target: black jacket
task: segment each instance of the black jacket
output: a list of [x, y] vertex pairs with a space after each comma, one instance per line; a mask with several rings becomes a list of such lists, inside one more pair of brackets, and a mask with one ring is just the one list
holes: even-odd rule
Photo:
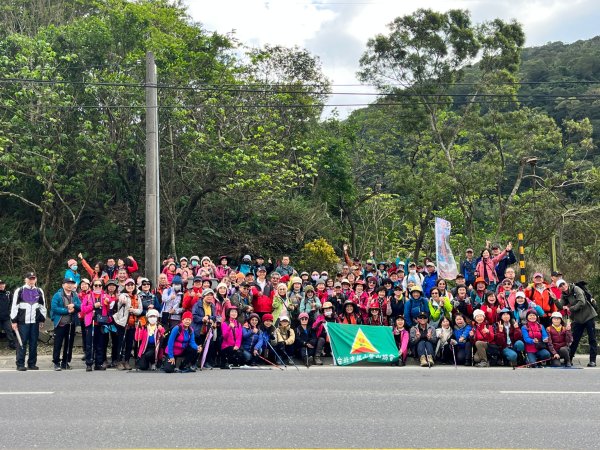
[[3, 291], [0, 291], [0, 320], [10, 320], [10, 314], [12, 303], [11, 292], [7, 290]]

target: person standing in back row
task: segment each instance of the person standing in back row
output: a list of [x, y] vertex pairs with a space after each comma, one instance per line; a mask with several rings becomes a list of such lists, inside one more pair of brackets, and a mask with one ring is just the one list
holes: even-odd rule
[[597, 313], [593, 306], [586, 300], [583, 290], [574, 284], [569, 285], [564, 279], [560, 279], [556, 282], [556, 286], [562, 291], [561, 299], [557, 301], [557, 306], [567, 311], [570, 315], [573, 322], [572, 328], [573, 340], [570, 349], [570, 358], [573, 359], [584, 331], [587, 331], [589, 342], [589, 360], [588, 367], [596, 367], [597, 343], [595, 333], [595, 324]]
[[[43, 326], [46, 319], [47, 311], [45, 305], [45, 299], [43, 291], [36, 286], [37, 278], [35, 272], [28, 272], [25, 277], [25, 284], [14, 293], [10, 316], [13, 330], [21, 340], [16, 359], [17, 370], [21, 371], [30, 370], [38, 370], [37, 364], [37, 347], [39, 331]], [[25, 366], [25, 358], [27, 344], [29, 347], [29, 354], [27, 368]]]
[[4, 331], [8, 342], [8, 345], [11, 350], [15, 350], [17, 348], [15, 342], [15, 336], [12, 327], [10, 318], [10, 314], [12, 305], [12, 300], [10, 291], [6, 290], [6, 282], [0, 279], [0, 329]]

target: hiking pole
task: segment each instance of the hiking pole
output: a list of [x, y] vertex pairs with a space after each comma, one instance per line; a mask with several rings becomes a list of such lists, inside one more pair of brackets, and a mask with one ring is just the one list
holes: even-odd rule
[[267, 343], [270, 348], [274, 353], [277, 359], [279, 359], [279, 360], [284, 367], [287, 368], [287, 366], [286, 365], [278, 354], [273, 347], [270, 342], [267, 341]]
[[451, 342], [450, 346], [452, 351], [453, 356], [454, 364], [455, 369], [457, 369], [457, 365], [455, 351], [454, 346]]
[[284, 355], [288, 358], [288, 362], [291, 362], [293, 366], [297, 369], [298, 372], [300, 372], [299, 369], [293, 360], [287, 353], [284, 347], [283, 351]]
[[[308, 347], [305, 347], [306, 361], [306, 366], [308, 370], [309, 367], [309, 362]], [[316, 352], [316, 349], [315, 350]]]
[[519, 366], [517, 366], [513, 367], [513, 371], [519, 368], [529, 367], [528, 366], [539, 364], [552, 360], [554, 358], [551, 358], [553, 357], [538, 361], [537, 361]]
[[258, 354], [257, 356], [264, 361], [273, 366], [281, 370], [283, 370], [285, 369], [273, 363], [267, 359], [262, 356], [263, 355]]
[[17, 327], [14, 331], [16, 337], [19, 345], [19, 349], [23, 347], [23, 345], [21, 337], [18, 328], [18, 324]]
[[[67, 341], [66, 346], [67, 350], [66, 355], [65, 354], [67, 360], [69, 359], [69, 355], [72, 350], [71, 345], [72, 347], [71, 338], [72, 329], [73, 321], [71, 316], [71, 321], [69, 324], [69, 331], [67, 337]], [[69, 362], [63, 360], [63, 363], [67, 369]]]
[[431, 364], [429, 358], [429, 356], [426, 345], [425, 344], [424, 348], [427, 362], [429, 370], [430, 368], [431, 370]]

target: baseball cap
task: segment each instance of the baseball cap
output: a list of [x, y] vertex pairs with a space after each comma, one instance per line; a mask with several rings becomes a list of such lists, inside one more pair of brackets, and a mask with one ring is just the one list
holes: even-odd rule
[[28, 272], [27, 274], [26, 272], [25, 278], [31, 279], [32, 278], [36, 278], [36, 276], [35, 272]]
[[563, 274], [559, 271], [552, 271], [551, 274], [552, 277], [562, 277]]
[[539, 272], [538, 272], [534, 274], [533, 277], [534, 278], [540, 277], [543, 278], [543, 274]]
[[70, 284], [76, 284], [75, 280], [71, 277], [65, 277], [63, 280], [63, 284], [67, 283]]

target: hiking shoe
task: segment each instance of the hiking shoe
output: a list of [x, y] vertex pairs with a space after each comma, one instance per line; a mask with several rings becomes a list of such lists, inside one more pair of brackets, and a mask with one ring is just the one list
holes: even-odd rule
[[31, 365], [33, 366], [28, 366], [28, 370], [39, 370], [39, 367], [35, 365]]
[[54, 371], [61, 371], [62, 369], [60, 365], [58, 364], [54, 364]]
[[565, 363], [565, 367], [572, 367], [572, 363], [570, 361]]
[[315, 356], [314, 358], [313, 356], [314, 364], [319, 365], [323, 365], [323, 361], [321, 360], [320, 356]]
[[27, 371], [27, 368], [24, 366], [17, 366], [16, 370], [19, 371]]
[[123, 364], [123, 370], [130, 370], [132, 369], [131, 366], [130, 366], [128, 361], [125, 361]]
[[435, 363], [433, 357], [431, 355], [427, 355], [427, 358], [426, 356], [428, 363], [432, 366], [434, 366]]
[[97, 370], [102, 371], [106, 370], [106, 366], [105, 368], [104, 365], [96, 365], [95, 367], [94, 365], [94, 370]]
[[422, 355], [420, 358], [420, 366], [422, 367], [426, 367], [428, 366], [427, 359], [425, 355]]
[[119, 370], [125, 370], [124, 363], [122, 362], [118, 362], [116, 365], [116, 369]]
[[591, 361], [591, 363], [590, 361], [587, 365], [587, 367], [596, 367], [596, 362]]
[[482, 368], [489, 367], [489, 366], [488, 362], [484, 361], [482, 361], [478, 363], [474, 366], [477, 367]]
[[93, 370], [91, 365], [86, 365], [86, 372], [92, 372], [92, 370]]
[[67, 363], [68, 364], [61, 364], [61, 369], [64, 370], [71, 370], [71, 366]]
[[193, 370], [189, 367], [182, 369], [178, 372], [181, 373], [191, 373], [192, 371]]

